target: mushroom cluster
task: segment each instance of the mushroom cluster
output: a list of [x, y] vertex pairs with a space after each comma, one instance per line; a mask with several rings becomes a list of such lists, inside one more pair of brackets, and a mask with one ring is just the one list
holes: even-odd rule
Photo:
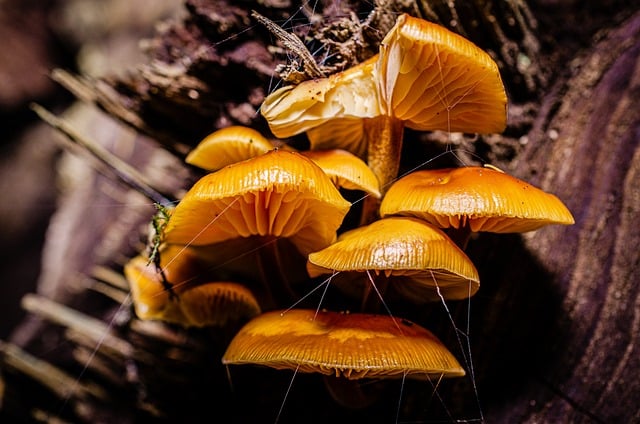
[[[261, 110], [277, 140], [270, 140], [253, 129], [229, 126], [208, 136], [187, 156], [188, 163], [208, 171], [172, 210], [158, 237], [157, 257], [138, 256], [128, 263], [125, 270], [130, 284], [136, 313], [141, 319], [158, 319], [186, 326], [225, 325], [231, 320], [244, 324], [230, 342], [221, 362], [228, 365], [252, 364], [350, 379], [409, 377], [423, 379], [464, 376], [466, 371], [432, 331], [381, 308], [388, 297], [418, 304], [471, 298], [480, 288], [480, 276], [464, 251], [470, 232], [486, 231], [503, 233], [532, 231], [549, 224], [573, 224], [573, 216], [558, 198], [490, 166], [415, 171], [398, 179], [403, 128], [481, 133], [501, 132], [506, 126], [506, 95], [497, 66], [489, 55], [465, 39], [437, 25], [403, 14], [381, 43], [379, 54], [355, 67], [330, 76], [279, 89], [267, 97]], [[310, 291], [310, 282], [336, 285], [343, 296], [356, 300], [360, 310], [324, 310], [297, 306], [302, 293]], [[367, 201], [354, 225], [345, 219], [354, 206], [343, 196], [346, 191], [358, 191]], [[309, 137], [311, 150], [297, 151], [282, 141], [303, 132]]]

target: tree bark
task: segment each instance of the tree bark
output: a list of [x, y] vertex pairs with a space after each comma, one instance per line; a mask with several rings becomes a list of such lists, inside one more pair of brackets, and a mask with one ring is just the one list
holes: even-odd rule
[[[252, 3], [188, 0], [186, 19], [166, 26], [147, 45], [150, 62], [126, 78], [96, 79], [59, 73], [54, 77], [85, 102], [96, 103], [109, 115], [155, 141], [132, 142], [137, 148], [131, 158], [143, 171], [151, 161], [153, 146], [161, 146], [180, 159], [209, 132], [235, 123], [269, 132], [257, 109], [277, 79], [276, 68], [290, 75], [286, 54], [267, 30], [250, 18], [252, 8], [288, 30], [294, 30], [310, 47], [328, 46], [322, 66], [327, 73], [371, 56], [396, 13], [407, 12], [451, 27], [490, 52], [499, 64], [510, 98], [509, 125], [504, 134], [471, 139], [460, 135], [406, 133], [403, 166], [408, 169], [445, 150], [448, 142], [455, 142], [467, 164], [492, 163], [559, 196], [574, 214], [577, 224], [567, 227], [549, 227], [526, 235], [480, 235], [471, 240], [468, 252], [481, 274], [481, 289], [471, 302], [452, 302], [450, 307], [459, 330], [466, 331], [466, 310], [470, 306], [469, 330], [474, 378], [443, 383], [436, 398], [429, 383], [406, 382], [399, 407], [400, 382], [373, 390], [384, 396], [363, 411], [337, 407], [317, 377], [297, 376], [278, 422], [346, 422], [351, 419], [378, 422], [483, 419], [487, 422], [640, 422], [640, 384], [635, 377], [640, 371], [637, 337], [640, 332], [640, 228], [635, 221], [640, 214], [640, 192], [636, 184], [640, 175], [640, 16], [635, 5], [616, 2], [582, 8], [570, 1], [508, 2], [378, 1], [373, 9], [369, 2], [323, 2], [314, 9], [274, 0]], [[131, 345], [131, 356], [100, 350], [86, 377], [112, 390], [106, 400], [90, 396], [70, 398], [75, 409], [59, 413], [63, 418], [87, 422], [99, 419], [122, 422], [144, 419], [196, 421], [215, 418], [244, 422], [274, 422], [292, 375], [258, 369], [232, 370], [233, 390], [218, 360], [233, 329], [224, 334], [207, 331], [187, 331], [131, 320], [119, 320], [111, 331]], [[112, 247], [71, 264], [73, 269], [89, 273], [95, 264], [114, 268], [139, 245], [145, 218], [133, 209], [126, 223], [110, 224], [99, 231]], [[95, 293], [68, 293], [69, 270], [43, 275], [40, 293], [107, 320], [121, 312], [114, 304], [95, 299]], [[448, 346], [458, 346], [457, 335], [440, 305], [430, 308], [405, 307], [401, 314], [434, 330]], [[41, 322], [24, 326], [13, 342], [39, 354], [52, 347], [39, 341], [44, 331], [68, 338]], [[167, 191], [180, 192], [198, 173], [181, 167], [179, 177], [167, 184]], [[84, 252], [92, 252], [93, 228], [87, 224], [68, 244], [83, 242]], [[55, 410], [44, 394], [17, 408]], [[90, 192], [99, 181], [84, 187], [83, 200], [68, 200], [77, 213], [86, 199], [101, 200]], [[90, 354], [93, 339], [85, 334], [74, 342]], [[98, 368], [102, 361], [113, 370], [112, 381]], [[58, 365], [75, 373], [78, 367], [58, 358]], [[9, 394], [29, 384], [21, 380], [10, 387]], [[558, 26], [558, 14], [569, 20]], [[607, 7], [619, 13], [603, 15]], [[456, 163], [451, 155], [442, 164]], [[92, 222], [85, 209], [83, 221]], [[305, 143], [301, 136], [290, 143]]]
[[[573, 70], [568, 81], [559, 80], [542, 100], [541, 109], [523, 152], [514, 163], [515, 172], [564, 198], [576, 218], [576, 224], [570, 227], [548, 229], [531, 234], [524, 239], [524, 248], [542, 275], [531, 275], [530, 271], [512, 270], [499, 280], [500, 287], [532, 285], [536, 287], [506, 289], [523, 295], [520, 305], [490, 305], [512, 313], [508, 318], [513, 329], [492, 320], [486, 325], [494, 331], [501, 327], [508, 335], [509, 344], [521, 343], [516, 350], [507, 346], [501, 354], [518, 357], [512, 364], [526, 367], [523, 391], [512, 386], [515, 401], [496, 409], [498, 422], [520, 416], [526, 422], [634, 422], [640, 420], [640, 409], [637, 403], [640, 385], [635, 378], [640, 362], [637, 338], [640, 333], [640, 295], [638, 283], [640, 276], [640, 228], [635, 221], [640, 213], [640, 192], [637, 185], [640, 168], [640, 121], [638, 96], [640, 85], [640, 14], [636, 13], [572, 61]], [[504, 263], [519, 263], [519, 259], [512, 254], [505, 255]]]

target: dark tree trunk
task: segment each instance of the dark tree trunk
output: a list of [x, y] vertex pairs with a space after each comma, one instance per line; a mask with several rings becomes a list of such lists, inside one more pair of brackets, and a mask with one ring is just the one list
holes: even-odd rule
[[[481, 289], [471, 302], [470, 335], [476, 390], [471, 380], [444, 382], [436, 399], [429, 384], [408, 382], [398, 411], [399, 382], [381, 388], [384, 396], [363, 411], [338, 407], [316, 376], [297, 376], [279, 422], [394, 422], [397, 413], [401, 421], [481, 419], [491, 422], [579, 422], [622, 423], [640, 421], [640, 354], [637, 339], [640, 329], [640, 211], [640, 16], [637, 3], [614, 2], [583, 6], [572, 1], [504, 2], [393, 1], [365, 2], [325, 1], [314, 9], [283, 1], [244, 2], [189, 0], [185, 20], [168, 24], [148, 44], [149, 63], [127, 77], [95, 80], [56, 71], [53, 77], [83, 101], [96, 103], [114, 120], [120, 120], [136, 130], [129, 159], [165, 195], [178, 197], [199, 173], [180, 164], [186, 152], [212, 130], [234, 124], [249, 125], [267, 134], [269, 130], [257, 110], [278, 79], [274, 69], [287, 63], [287, 52], [275, 49], [277, 40], [251, 17], [252, 9], [301, 36], [312, 49], [328, 45], [328, 61], [321, 63], [327, 72], [358, 62], [373, 54], [396, 13], [406, 12], [452, 27], [491, 53], [499, 64], [510, 99], [509, 125], [505, 133], [471, 140], [438, 134], [407, 133], [405, 167], [410, 167], [444, 150], [448, 141], [456, 142], [466, 163], [490, 162], [561, 197], [576, 217], [575, 226], [549, 227], [526, 235], [480, 235], [469, 242], [469, 254], [481, 273]], [[69, 289], [74, 272], [92, 275], [95, 280], [117, 282], [120, 278], [95, 272], [96, 265], [119, 270], [125, 258], [141, 248], [152, 207], [96, 213], [85, 205], [137, 193], [114, 183], [115, 175], [94, 175], [66, 198], [52, 227], [38, 297], [27, 298], [25, 305], [33, 314], [16, 332], [12, 342], [42, 356], [53, 347], [63, 354], [44, 357], [71, 375], [72, 393], [62, 394], [27, 381], [9, 346], [1, 345], [8, 375], [6, 408], [10, 417], [42, 409], [70, 420], [127, 422], [143, 418], [251, 422], [274, 422], [292, 375], [258, 369], [232, 370], [233, 391], [218, 360], [233, 329], [224, 334], [214, 331], [186, 331], [136, 321], [93, 290]], [[36, 316], [60, 320], [61, 313], [46, 297], [112, 323], [111, 338], [92, 356], [101, 326], [61, 333], [60, 327], [78, 326], [83, 317], [51, 325]], [[448, 318], [440, 312], [409, 308], [401, 313], [437, 331], [448, 346], [458, 346]], [[459, 328], [465, 330], [466, 301], [449, 305]], [[75, 232], [60, 256], [60, 233]], [[22, 389], [37, 386], [33, 400], [19, 399]], [[84, 378], [73, 380], [84, 371], [70, 356], [91, 365]], [[173, 176], [156, 173], [158, 162]], [[107, 389], [106, 394], [90, 386], [90, 382]], [[61, 339], [72, 340], [61, 349]], [[122, 291], [111, 297], [125, 299]], [[62, 409], [58, 397], [67, 400]]]
[[[568, 80], [559, 79], [541, 100], [541, 106], [526, 146], [514, 163], [516, 173], [556, 193], [565, 201], [576, 217], [575, 226], [540, 231], [524, 239], [525, 252], [544, 274], [537, 275], [515, 269], [500, 278], [501, 288], [516, 285], [536, 285], [528, 288], [508, 288], [522, 295], [521, 302], [490, 306], [504, 310], [496, 320], [510, 320], [509, 328], [495, 320], [487, 323], [488, 328], [496, 329], [502, 327], [509, 344], [521, 344], [515, 351], [506, 346], [503, 354], [523, 355], [512, 365], [526, 368], [531, 377], [526, 380], [525, 390], [514, 390], [518, 395], [508, 407], [501, 406], [497, 415], [501, 421], [520, 416], [531, 422], [637, 422], [640, 418], [639, 400], [640, 384], [636, 378], [640, 364], [640, 355], [637, 337], [640, 332], [640, 227], [637, 222], [640, 210], [640, 190], [638, 186], [640, 167], [640, 120], [638, 95], [640, 88], [640, 14], [636, 13], [616, 28], [612, 28], [578, 57], [572, 58]], [[522, 260], [506, 252], [504, 264], [518, 263]]]

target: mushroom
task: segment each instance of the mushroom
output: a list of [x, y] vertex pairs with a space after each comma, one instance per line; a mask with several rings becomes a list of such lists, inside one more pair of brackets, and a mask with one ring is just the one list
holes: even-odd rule
[[227, 281], [213, 282], [207, 280], [205, 265], [201, 262], [199, 256], [188, 247], [178, 246], [169, 246], [163, 249], [160, 264], [161, 272], [142, 255], [135, 256], [125, 264], [124, 274], [130, 286], [134, 308], [137, 316], [144, 320], [159, 320], [179, 324], [185, 327], [223, 326], [231, 322], [242, 322], [259, 314], [261, 309], [256, 298], [248, 288], [241, 284]]
[[482, 231], [500, 233], [528, 232], [550, 224], [570, 225], [574, 223], [573, 216], [563, 203], [555, 196], [505, 173], [494, 167], [466, 167], [417, 171], [407, 175], [395, 182], [388, 191], [380, 206], [380, 215], [384, 217], [395, 215], [418, 217], [442, 228], [460, 229], [465, 233]]
[[464, 376], [465, 372], [456, 359], [431, 332], [412, 322], [383, 315], [293, 309], [285, 311], [277, 310], [261, 314], [245, 324], [232, 340], [222, 358], [223, 365], [253, 364], [279, 369], [288, 369], [308, 373], [317, 373], [349, 379], [374, 378], [401, 378], [405, 376], [420, 379]]
[[330, 150], [309, 150], [299, 152], [303, 155], [314, 161], [331, 179], [338, 188], [342, 188], [350, 190], [359, 190], [377, 198], [381, 197], [378, 181], [375, 175], [367, 165], [359, 158], [353, 154], [345, 150], [339, 149], [332, 149]]
[[260, 236], [275, 238], [289, 238], [303, 255], [327, 246], [335, 240], [337, 230], [350, 207], [350, 203], [343, 198], [328, 176], [311, 160], [298, 153], [279, 150], [275, 150], [251, 159], [233, 164], [201, 178], [187, 193], [172, 212], [163, 234], [163, 242], [170, 244], [193, 245], [198, 246], [214, 244], [240, 237]]
[[282, 301], [289, 301], [298, 297], [291, 286], [306, 279], [306, 254], [324, 248], [335, 240], [338, 229], [351, 206], [342, 196], [329, 177], [311, 160], [296, 152], [274, 150], [267, 153], [226, 167], [202, 177], [187, 193], [172, 212], [161, 236], [162, 243], [201, 247], [199, 254], [220, 257], [219, 252], [237, 253], [226, 261], [226, 266], [234, 266], [241, 277], [254, 280], [256, 273], [263, 286], [264, 295], [260, 297], [263, 308], [272, 308]]
[[218, 130], [205, 137], [187, 156], [185, 160], [187, 163], [209, 171], [215, 171], [233, 163], [239, 162], [265, 153], [274, 149], [274, 146], [259, 132], [249, 127], [241, 126], [230, 126]]
[[[375, 221], [368, 225], [359, 227], [341, 234], [337, 241], [329, 246], [308, 256], [307, 271], [312, 278], [325, 274], [332, 274], [336, 271], [361, 274], [371, 271], [386, 283], [390, 279], [389, 286], [406, 298], [416, 303], [438, 300], [441, 296], [446, 299], [465, 299], [476, 293], [479, 288], [479, 275], [474, 265], [464, 252], [439, 229], [428, 223], [414, 218], [400, 217], [392, 217]], [[339, 283], [343, 290], [353, 293], [357, 280], [352, 274]], [[365, 280], [367, 295], [370, 284]]]
[[[306, 81], [294, 87], [283, 87], [266, 98], [260, 110], [276, 137], [287, 137], [309, 130], [315, 145], [321, 137], [336, 142], [335, 147], [344, 148], [343, 139], [358, 153], [367, 145], [367, 162], [378, 178], [383, 195], [398, 173], [404, 127], [422, 131], [437, 130], [484, 133], [501, 132], [506, 126], [506, 93], [496, 64], [488, 54], [466, 39], [438, 25], [403, 14], [382, 41], [379, 54], [355, 67], [323, 79]], [[338, 132], [348, 128], [348, 133]]]

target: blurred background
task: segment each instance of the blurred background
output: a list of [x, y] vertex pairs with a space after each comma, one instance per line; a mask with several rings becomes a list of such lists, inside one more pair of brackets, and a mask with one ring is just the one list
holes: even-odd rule
[[140, 42], [154, 33], [154, 24], [168, 17], [179, 17], [184, 5], [180, 0], [144, 0], [133, 2], [126, 0], [2, 0], [0, 4], [0, 37], [3, 41], [0, 50], [0, 119], [4, 133], [0, 145], [0, 191], [4, 196], [0, 211], [0, 339], [7, 340], [13, 329], [25, 314], [20, 305], [20, 299], [26, 293], [34, 291], [41, 271], [41, 254], [49, 221], [54, 211], [62, 183], [55, 170], [62, 150], [51, 129], [39, 119], [29, 106], [34, 102], [40, 104], [56, 114], [69, 108], [74, 100], [70, 93], [51, 79], [50, 74], [53, 69], [58, 68], [93, 76], [121, 74], [135, 69], [136, 64], [144, 59]]

